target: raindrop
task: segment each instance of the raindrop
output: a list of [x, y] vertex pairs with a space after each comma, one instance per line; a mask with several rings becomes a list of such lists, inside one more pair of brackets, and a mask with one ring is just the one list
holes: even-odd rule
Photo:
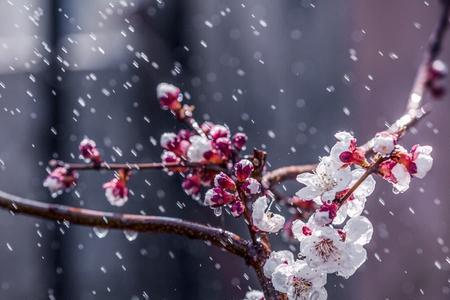
[[346, 107], [344, 107], [343, 110], [344, 114], [348, 116], [350, 115], [350, 110]]
[[137, 238], [138, 234], [138, 232], [129, 230], [124, 230], [123, 232], [128, 241], [133, 241]]
[[215, 207], [214, 209], [213, 207], [214, 215], [218, 217], [222, 215], [222, 207]]
[[441, 263], [437, 261], [435, 261], [434, 264], [437, 269], [440, 270], [442, 269]]
[[375, 253], [374, 256], [379, 262], [383, 262], [382, 261], [378, 253]]

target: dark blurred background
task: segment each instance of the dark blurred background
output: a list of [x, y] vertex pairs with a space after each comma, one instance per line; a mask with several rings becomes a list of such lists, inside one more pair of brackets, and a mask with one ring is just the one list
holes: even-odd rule
[[[167, 112], [161, 111], [155, 97], [155, 87], [161, 80], [177, 84], [192, 97], [186, 101], [196, 105], [198, 119], [225, 123], [234, 131], [242, 129], [250, 136], [250, 146], [267, 149], [272, 167], [315, 162], [325, 146], [333, 144], [333, 134], [341, 129], [352, 130], [362, 142], [402, 113], [425, 43], [438, 18], [438, 1], [300, 0], [278, 1], [263, 0], [225, 1], [138, 0], [122, 1], [5, 0], [0, 2], [0, 167], [0, 189], [26, 197], [96, 209], [179, 217], [220, 226], [246, 235], [244, 223], [227, 216], [215, 217], [211, 210], [201, 207], [182, 192], [179, 178], [148, 170], [133, 177], [131, 183], [133, 195], [127, 204], [119, 209], [109, 206], [100, 185], [112, 177], [109, 173], [84, 172], [76, 191], [53, 200], [42, 186], [47, 160], [56, 158], [72, 161], [78, 160], [77, 145], [85, 135], [96, 140], [105, 158], [112, 161], [159, 161], [161, 150], [157, 142], [162, 132], [182, 128]], [[170, 235], [141, 234], [130, 243], [120, 231], [111, 232], [100, 240], [90, 228], [64, 225], [0, 211], [0, 299], [241, 299], [249, 287], [259, 288], [254, 274], [241, 260], [204, 243]], [[401, 195], [393, 195], [387, 183], [378, 180], [378, 190], [369, 199], [365, 210], [375, 227], [374, 237], [368, 248], [368, 261], [350, 280], [329, 276], [327, 287], [331, 299], [450, 299], [449, 221], [450, 209], [449, 121], [450, 99], [447, 95], [442, 101], [433, 103], [433, 113], [403, 140], [408, 147], [415, 143], [430, 144], [434, 147], [435, 166], [426, 179], [414, 181], [409, 191]], [[450, 38], [446, 38], [443, 59], [450, 62]], [[280, 250], [289, 247], [275, 237], [274, 248]], [[292, 182], [287, 188], [292, 195], [300, 186]]]

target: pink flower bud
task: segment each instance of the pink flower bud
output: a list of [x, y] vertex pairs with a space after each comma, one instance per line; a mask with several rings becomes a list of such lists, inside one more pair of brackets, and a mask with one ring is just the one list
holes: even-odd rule
[[228, 128], [222, 125], [214, 125], [209, 132], [209, 134], [213, 140], [215, 140], [219, 138], [229, 138], [230, 136], [230, 132]]
[[232, 203], [230, 208], [231, 212], [231, 214], [235, 217], [239, 217], [244, 211], [245, 207], [243, 203], [241, 201], [237, 200]]
[[217, 187], [219, 187], [226, 190], [235, 191], [236, 189], [236, 185], [234, 181], [226, 174], [222, 172], [221, 172], [215, 176], [214, 181], [214, 185]]
[[339, 158], [343, 163], [350, 164], [352, 161], [353, 156], [352, 152], [348, 151], [346, 151], [342, 152], [339, 156]]
[[261, 189], [261, 185], [260, 184], [256, 179], [252, 178], [247, 178], [241, 186], [242, 190], [243, 191], [248, 195], [254, 195], [260, 193]]
[[201, 180], [199, 176], [197, 175], [190, 174], [183, 180], [182, 185], [182, 187], [187, 195], [193, 196], [197, 196], [200, 192], [201, 188]]
[[210, 151], [206, 151], [203, 155], [203, 158], [208, 162], [214, 164], [218, 164], [222, 162], [223, 161], [222, 156], [220, 152], [216, 150], [208, 150]]
[[209, 135], [211, 129], [215, 126], [212, 122], [206, 121], [207, 122], [203, 122], [200, 127], [201, 127], [202, 131], [207, 135]]
[[245, 150], [245, 146], [248, 139], [247, 135], [243, 133], [237, 133], [233, 136], [232, 141], [233, 146], [237, 151]]
[[235, 166], [235, 175], [237, 179], [239, 182], [243, 182], [248, 178], [249, 178], [254, 169], [252, 162], [246, 159], [241, 159]]
[[231, 153], [231, 142], [228, 138], [224, 137], [223, 137], [216, 139], [213, 143], [214, 147], [220, 151], [225, 156], [229, 156]]
[[55, 197], [62, 193], [65, 189], [69, 189], [74, 187], [78, 178], [78, 173], [72, 170], [69, 170], [63, 167], [58, 167], [53, 170], [47, 177], [43, 183], [43, 186], [48, 188], [53, 197]]
[[160, 83], [157, 87], [157, 96], [160, 102], [160, 104], [161, 108], [167, 110], [169, 109], [175, 111], [180, 109], [181, 107], [182, 95], [180, 89], [173, 85], [166, 83]]
[[166, 132], [161, 135], [160, 142], [161, 147], [168, 150], [173, 151], [178, 147], [179, 142], [176, 134], [172, 132]]
[[189, 139], [192, 135], [192, 132], [189, 130], [186, 129], [182, 129], [178, 132], [177, 136], [179, 140], [185, 140], [189, 141]]
[[79, 143], [80, 158], [84, 159], [87, 162], [100, 163], [101, 161], [101, 157], [96, 145], [95, 141], [92, 140], [87, 138], [85, 138]]
[[126, 185], [126, 180], [122, 178], [115, 178], [111, 180], [102, 185], [105, 190], [105, 195], [109, 203], [114, 206], [123, 206], [128, 200], [128, 193], [129, 193], [128, 189]]
[[205, 195], [205, 205], [216, 207], [224, 205], [232, 202], [236, 199], [235, 195], [225, 191], [223, 189], [215, 187], [207, 191]]
[[380, 164], [378, 168], [378, 172], [382, 175], [384, 179], [390, 182], [394, 183], [396, 182], [396, 178], [395, 177], [392, 173], [392, 170], [397, 163], [394, 161], [390, 159], [385, 161], [384, 161]]
[[441, 98], [446, 94], [446, 90], [445, 87], [440, 85], [435, 84], [431, 86], [430, 89], [432, 96], [437, 99]]
[[430, 72], [430, 75], [429, 75], [431, 79], [441, 79], [447, 76], [448, 74], [448, 69], [445, 63], [441, 60], [435, 60], [431, 65], [429, 72]]
[[174, 152], [168, 151], [164, 151], [161, 156], [161, 159], [164, 164], [171, 164], [180, 163], [181, 161], [180, 157], [177, 156]]

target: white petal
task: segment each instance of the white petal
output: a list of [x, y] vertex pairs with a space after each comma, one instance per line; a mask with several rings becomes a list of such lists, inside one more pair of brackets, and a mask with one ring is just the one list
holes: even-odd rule
[[366, 261], [367, 257], [367, 253], [365, 249], [361, 246], [357, 245], [348, 245], [348, 249], [347, 247], [346, 252], [347, 257], [345, 263], [341, 264], [341, 266], [337, 273], [339, 276], [343, 276], [344, 278], [348, 278], [355, 273], [356, 270]]
[[175, 133], [171, 132], [166, 132], [161, 135], [160, 141], [160, 145], [164, 148], [166, 148], [168, 144], [169, 143], [176, 140], [177, 136]]
[[311, 268], [304, 260], [297, 260], [292, 266], [294, 275], [298, 278], [302, 278], [306, 280], [311, 282], [313, 286], [313, 288], [319, 288], [325, 285], [327, 280], [326, 274], [325, 274], [321, 272], [316, 269]]
[[358, 216], [350, 219], [344, 227], [344, 231], [346, 232], [346, 243], [353, 243], [359, 245], [364, 245], [370, 242], [373, 234], [373, 228], [372, 224], [366, 217], [362, 216]]
[[264, 296], [263, 292], [256, 290], [251, 290], [246, 293], [245, 298], [244, 300], [264, 300]]
[[270, 254], [270, 256], [265, 263], [263, 268], [264, 274], [266, 277], [270, 278], [277, 267], [282, 264], [290, 265], [294, 263], [294, 256], [292, 252], [287, 250], [282, 250], [284, 251], [275, 251]]
[[393, 185], [394, 187], [394, 192], [402, 193], [408, 190], [411, 178], [410, 174], [407, 170], [402, 164], [398, 163], [392, 168], [392, 173], [398, 182]]
[[347, 187], [350, 183], [352, 179], [352, 173], [350, 167], [346, 167], [344, 168], [340, 168], [333, 173], [333, 177], [335, 180], [337, 185], [336, 185], [335, 189], [337, 192], [341, 191]]
[[323, 286], [322, 288], [314, 290], [311, 294], [310, 299], [308, 300], [326, 300], [328, 295], [326, 290]]
[[307, 200], [311, 200], [321, 195], [322, 191], [321, 190], [317, 190], [315, 187], [309, 186], [305, 186], [307, 187], [303, 187], [303, 188], [296, 192], [296, 196], [302, 199]]
[[336, 216], [333, 220], [333, 224], [338, 225], [343, 223], [347, 217], [348, 205], [349, 202], [353, 202], [353, 200], [351, 201], [346, 201], [337, 211]]
[[318, 176], [312, 173], [303, 173], [298, 175], [297, 175], [296, 179], [297, 181], [306, 185], [312, 185], [315, 180], [316, 180], [317, 177]]
[[340, 155], [344, 152], [349, 150], [349, 144], [341, 142], [338, 142], [331, 148], [330, 153], [330, 157], [332, 157], [335, 161], [340, 163], [341, 165], [342, 163], [340, 159]]
[[353, 218], [359, 216], [363, 211], [365, 206], [366, 198], [359, 198], [357, 197], [350, 201], [347, 201], [347, 213], [349, 217]]
[[175, 86], [174, 85], [162, 82], [158, 84], [156, 89], [157, 97], [160, 98], [164, 97], [169, 93], [176, 93], [178, 90], [179, 89]]
[[287, 293], [289, 288], [291, 279], [293, 275], [292, 271], [292, 267], [288, 265], [279, 265], [275, 270], [272, 275], [272, 283], [274, 288], [278, 291], [283, 293]]
[[192, 162], [200, 162], [205, 159], [204, 158], [204, 154], [209, 151], [212, 150], [211, 142], [206, 138], [196, 135], [191, 137], [190, 138], [191, 145], [188, 149], [187, 154], [188, 159]]
[[324, 192], [321, 197], [323, 202], [330, 201], [334, 200], [336, 197], [336, 193], [337, 191], [333, 189], [334, 190]]
[[252, 215], [253, 221], [258, 220], [258, 221], [263, 219], [264, 217], [265, 211], [268, 205], [268, 201], [267, 197], [263, 196], [258, 198], [257, 199], [252, 205]]
[[[357, 197], [366, 197], [370, 196], [373, 192], [375, 188], [376, 184], [376, 182], [372, 175], [369, 175], [363, 182], [356, 190], [353, 194]], [[363, 175], [365, 171], [366, 170], [359, 168], [352, 170], [352, 181], [349, 186], [351, 186], [357, 182]]]
[[433, 163], [433, 159], [430, 155], [420, 153], [417, 157], [414, 162], [415, 162], [417, 169], [417, 173], [414, 174], [415, 177], [420, 178], [424, 178], [425, 176], [429, 171], [432, 167]]
[[329, 217], [329, 212], [327, 211], [322, 211], [324, 212], [318, 211], [317, 211], [309, 218], [313, 218], [312, 219], [317, 226], [324, 226], [330, 224], [332, 220]]
[[350, 143], [354, 138], [354, 136], [350, 133], [345, 131], [342, 131], [338, 132], [334, 135], [336, 139], [343, 142]]

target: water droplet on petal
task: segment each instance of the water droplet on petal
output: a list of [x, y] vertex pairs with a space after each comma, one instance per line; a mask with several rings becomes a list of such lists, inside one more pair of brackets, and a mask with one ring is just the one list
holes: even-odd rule
[[124, 230], [123, 232], [128, 241], [133, 241], [137, 238], [138, 234], [138, 232], [129, 230]]
[[216, 207], [212, 210], [214, 211], [214, 215], [218, 217], [222, 215], [222, 207]]
[[93, 230], [95, 234], [98, 238], [102, 238], [106, 237], [109, 231], [109, 230], [105, 228], [95, 227], [94, 226]]

